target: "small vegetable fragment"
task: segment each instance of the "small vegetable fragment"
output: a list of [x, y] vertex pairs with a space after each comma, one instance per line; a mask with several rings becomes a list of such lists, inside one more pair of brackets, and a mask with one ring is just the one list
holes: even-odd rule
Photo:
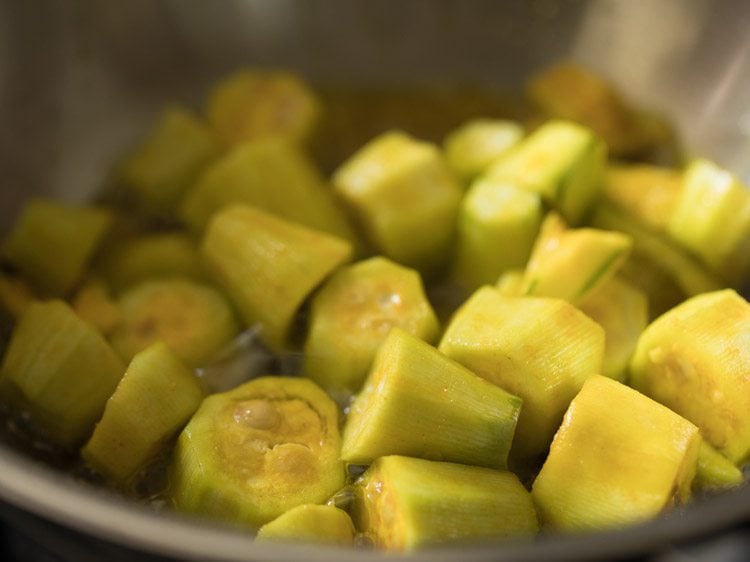
[[181, 217], [197, 232], [203, 231], [214, 213], [231, 204], [241, 203], [251, 205], [288, 220], [344, 238], [359, 246], [359, 240], [345, 212], [313, 163], [298, 146], [282, 138], [273, 137], [259, 139], [241, 144], [206, 170], [186, 195], [180, 210]]
[[431, 144], [418, 141], [401, 132], [391, 131], [374, 139], [343, 164], [335, 173], [333, 179], [335, 189], [353, 209], [371, 243], [380, 253], [400, 263], [422, 270], [431, 270], [447, 258], [453, 238], [456, 217], [463, 190], [448, 170], [437, 148]]
[[713, 491], [730, 488], [740, 485], [743, 481], [743, 475], [741, 470], [704, 440], [703, 439], [699, 448], [696, 474], [693, 484], [693, 489], [700, 491]]
[[104, 410], [105, 404], [125, 371], [125, 367], [98, 331], [78, 317], [65, 302], [54, 300], [33, 303], [28, 306], [17, 323], [0, 368], [0, 394], [7, 405], [17, 413], [27, 412], [39, 432], [66, 448], [76, 447], [86, 439]]
[[444, 140], [444, 150], [447, 164], [455, 172], [457, 176], [468, 182], [483, 172], [486, 168], [520, 141], [524, 134], [523, 126], [514, 121], [490, 119], [476, 119], [465, 123], [453, 131]]
[[261, 526], [299, 505], [324, 502], [345, 484], [344, 464], [339, 460], [340, 444], [337, 407], [321, 389], [307, 379], [283, 377], [260, 377], [228, 392], [207, 397], [179, 437], [170, 476], [170, 492], [178, 509], [244, 526]]
[[133, 191], [146, 208], [158, 212], [172, 211], [180, 200], [186, 189], [205, 166], [219, 154], [220, 150], [219, 142], [202, 122], [187, 109], [179, 106], [170, 106], [165, 109], [146, 138], [134, 150], [121, 165], [119, 172], [120, 177], [125, 186]]
[[478, 467], [397, 456], [379, 458], [356, 483], [355, 524], [381, 548], [392, 551], [408, 551], [441, 544], [466, 542], [479, 539], [519, 539], [532, 537], [538, 530], [538, 521], [530, 495], [513, 473]]
[[552, 444], [549, 455], [533, 485], [532, 495], [543, 522], [554, 528], [567, 531], [610, 528], [639, 522], [656, 516], [674, 501], [683, 502], [689, 498], [701, 440], [698, 430], [694, 425], [668, 409], [634, 390], [608, 378], [598, 375], [587, 380], [580, 392], [571, 403]]
[[190, 367], [202, 366], [211, 360], [240, 330], [233, 311], [223, 294], [211, 286], [178, 278], [145, 281], [124, 292], [118, 299], [122, 320], [109, 337], [113, 347], [126, 362], [156, 341], [164, 341], [176, 355]]
[[114, 392], [107, 402], [103, 416], [96, 426], [92, 436], [81, 452], [84, 460], [109, 479], [120, 485], [127, 485], [147, 463], [155, 457], [166, 442], [178, 433], [197, 409], [203, 398], [203, 390], [197, 378], [164, 343], [158, 342], [135, 355]]
[[453, 268], [453, 276], [462, 287], [471, 291], [484, 284], [495, 282], [503, 271], [524, 266], [527, 262], [540, 225], [542, 212], [541, 201], [538, 195], [518, 188], [506, 182], [483, 179], [473, 184], [462, 201], [458, 218], [456, 247]]
[[546, 450], [570, 401], [580, 389], [586, 379], [601, 370], [605, 339], [602, 328], [569, 303], [559, 299], [531, 297], [517, 298], [503, 296], [493, 287], [483, 287], [473, 294], [455, 314], [444, 334], [438, 349], [444, 354], [484, 378], [521, 398], [523, 403], [511, 455], [519, 460], [530, 460]]
[[648, 299], [645, 294], [625, 281], [616, 277], [611, 279], [589, 294], [577, 305], [580, 310], [599, 324], [605, 330], [605, 348], [601, 374], [622, 382], [626, 379], [630, 359], [635, 349], [639, 337], [648, 324]]
[[296, 142], [302, 142], [308, 139], [316, 124], [320, 113], [320, 103], [314, 94], [304, 82], [294, 74], [281, 71], [243, 69], [229, 76], [218, 83], [210, 93], [206, 110], [209, 122], [221, 139], [229, 145], [270, 135], [279, 135]]
[[561, 298], [576, 304], [612, 277], [628, 256], [632, 243], [631, 237], [618, 232], [600, 230], [589, 228], [567, 229], [561, 219], [553, 213], [545, 219], [525, 271], [523, 294]]
[[505, 272], [499, 277], [495, 286], [498, 292], [504, 296], [511, 297], [518, 297], [523, 295], [523, 287], [524, 271], [519, 269], [513, 269]]
[[118, 326], [122, 319], [122, 314], [118, 303], [113, 300], [106, 285], [101, 280], [93, 278], [84, 283], [74, 296], [71, 304], [76, 314], [96, 328], [107, 337]]
[[196, 244], [187, 234], [180, 232], [161, 233], [141, 235], [118, 245], [107, 254], [101, 261], [99, 269], [110, 287], [117, 293], [146, 280], [180, 277], [200, 281], [206, 278]]
[[707, 441], [734, 463], [742, 463], [750, 454], [750, 363], [750, 304], [730, 288], [691, 298], [660, 317], [649, 325], [640, 338], [630, 366], [630, 383], [633, 387], [665, 405], [696, 424]]
[[398, 328], [393, 328], [379, 349], [374, 364], [363, 389], [353, 402], [344, 428], [341, 458], [349, 463], [368, 464], [380, 456], [394, 454], [504, 469], [521, 407], [521, 400], [484, 380], [457, 363], [443, 356], [433, 347]]
[[383, 257], [375, 257], [342, 269], [331, 277], [312, 300], [308, 333], [304, 347], [303, 373], [335, 395], [356, 392], [361, 386], [370, 368], [377, 349], [395, 325], [432, 344], [438, 336], [439, 327], [437, 318], [425, 294], [421, 278], [417, 271], [401, 266]]
[[681, 193], [669, 225], [669, 234], [677, 241], [700, 257], [703, 261], [733, 285], [743, 282], [750, 267], [750, 190], [741, 184], [738, 178], [710, 161], [698, 159], [692, 162], [685, 172]]
[[103, 209], [91, 207], [76, 207], [42, 199], [32, 199], [27, 204], [2, 248], [2, 255], [20, 271], [41, 292], [57, 296], [66, 294], [78, 281], [111, 222], [110, 214]]
[[328, 505], [320, 505], [304, 504], [291, 509], [270, 522], [262, 526], [258, 531], [256, 541], [276, 541], [326, 544], [342, 546], [353, 546], [355, 531], [351, 518], [346, 512], [334, 506]]
[[578, 224], [587, 213], [599, 194], [606, 156], [606, 146], [590, 130], [571, 122], [563, 121], [549, 121], [533, 132], [487, 170], [485, 177], [495, 180], [510, 182], [517, 186], [539, 194], [554, 207], [573, 225]]
[[270, 346], [279, 349], [286, 345], [287, 334], [297, 309], [313, 290], [337, 267], [347, 261], [351, 254], [351, 245], [343, 240], [279, 218], [247, 205], [233, 205], [216, 214], [209, 225], [202, 241], [201, 253], [208, 268], [233, 301], [248, 326], [259, 322], [263, 329], [262, 338]]

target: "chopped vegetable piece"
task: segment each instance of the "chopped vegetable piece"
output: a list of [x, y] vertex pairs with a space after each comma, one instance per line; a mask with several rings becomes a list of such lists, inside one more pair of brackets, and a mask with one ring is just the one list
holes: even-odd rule
[[624, 383], [627, 374], [628, 366], [639, 337], [648, 323], [648, 299], [644, 293], [623, 280], [616, 277], [611, 279], [589, 294], [578, 305], [579, 309], [599, 324], [605, 330], [605, 348], [601, 374]]
[[410, 551], [428, 546], [482, 539], [520, 539], [533, 537], [538, 530], [537, 516], [530, 495], [513, 473], [478, 467], [397, 456], [379, 458], [356, 483], [355, 524], [381, 548], [392, 551]]
[[727, 489], [740, 485], [743, 480], [743, 475], [741, 470], [704, 440], [702, 440], [698, 454], [697, 469], [695, 478], [693, 482], [693, 489], [698, 491]]
[[204, 394], [199, 380], [164, 343], [158, 342], [135, 355], [114, 392], [107, 402], [101, 419], [96, 426], [92, 436], [82, 451], [83, 458], [98, 471], [112, 481], [123, 486], [130, 484], [139, 471], [155, 457], [173, 436], [179, 432], [199, 406]]
[[240, 203], [251, 205], [289, 220], [347, 239], [359, 249], [360, 243], [345, 212], [313, 163], [298, 146], [284, 139], [274, 137], [258, 139], [238, 146], [207, 169], [187, 194], [181, 209], [181, 216], [196, 231], [203, 230], [214, 213], [231, 204]]
[[4, 311], [12, 318], [16, 320], [22, 315], [27, 306], [33, 302], [35, 297], [31, 288], [23, 279], [0, 272], [0, 310]]
[[433, 347], [398, 328], [393, 328], [379, 349], [369, 376], [361, 393], [355, 398], [345, 424], [341, 458], [349, 463], [368, 464], [380, 456], [394, 454], [504, 469], [521, 407], [521, 400], [484, 380], [462, 366], [442, 355]]
[[588, 228], [566, 229], [562, 220], [553, 213], [545, 221], [535, 244], [524, 274], [523, 294], [528, 295], [554, 297], [560, 298], [576, 304], [611, 278], [628, 256], [633, 240], [622, 233]]
[[40, 433], [66, 448], [76, 447], [86, 440], [103, 411], [107, 400], [114, 390], [126, 368], [100, 333], [77, 316], [67, 304], [61, 301], [34, 302], [27, 307], [16, 326], [0, 367], [0, 392], [6, 404], [17, 413], [25, 412]]
[[625, 385], [596, 374], [588, 380], [572, 402], [550, 448], [550, 453], [533, 485], [532, 495], [543, 522], [556, 529], [568, 531], [611, 528], [639, 522], [655, 516], [675, 501], [683, 502], [689, 499], [701, 440], [698, 428], [670, 410]]
[[588, 377], [601, 371], [605, 337], [601, 327], [570, 304], [560, 299], [529, 297], [521, 298], [505, 297], [492, 287], [482, 287], [454, 315], [439, 345], [440, 351], [489, 381], [522, 398], [523, 404], [513, 445], [512, 457], [519, 460], [528, 460], [545, 452], [570, 402]]
[[499, 278], [495, 286], [498, 292], [504, 296], [511, 297], [518, 297], [523, 295], [523, 287], [524, 271], [519, 269], [505, 271]]
[[346, 512], [334, 506], [328, 505], [320, 505], [304, 504], [291, 509], [260, 528], [257, 534], [257, 540], [268, 541], [300, 542], [346, 546], [352, 546], [354, 542], [355, 530], [351, 519]]
[[375, 257], [342, 269], [331, 277], [312, 300], [308, 333], [304, 348], [303, 373], [334, 395], [349, 394], [360, 389], [369, 370], [378, 347], [386, 337], [392, 327], [396, 326], [432, 344], [437, 338], [439, 331], [438, 320], [425, 294], [421, 278], [417, 271], [401, 266], [383, 257]]
[[90, 279], [78, 290], [71, 303], [74, 310], [80, 317], [95, 327], [107, 337], [122, 321], [122, 314], [119, 304], [113, 300], [106, 285], [100, 279]]
[[517, 186], [539, 194], [559, 211], [573, 225], [580, 223], [599, 195], [606, 156], [606, 146], [588, 129], [567, 121], [550, 121], [541, 126], [487, 170], [486, 177], [497, 180], [510, 182]]
[[443, 147], [447, 164], [455, 173], [467, 183], [482, 173], [491, 164], [519, 142], [524, 134], [523, 126], [514, 121], [491, 119], [475, 119], [465, 123], [450, 133], [445, 139]]
[[103, 209], [91, 207], [75, 207], [43, 199], [32, 199], [26, 205], [19, 219], [3, 245], [2, 255], [22, 272], [35, 288], [42, 292], [57, 296], [67, 294], [80, 278], [88, 262], [101, 240], [111, 221], [111, 215]]
[[221, 139], [228, 145], [236, 144], [249, 140], [270, 135], [277, 135], [299, 142], [307, 140], [316, 125], [320, 111], [320, 103], [308, 86], [296, 75], [284, 71], [255, 70], [245, 69], [231, 75], [218, 83], [210, 93], [206, 110], [209, 122]]
[[134, 150], [121, 165], [119, 172], [120, 177], [125, 186], [134, 192], [147, 209], [161, 212], [174, 210], [187, 188], [205, 166], [220, 153], [220, 144], [209, 129], [187, 109], [179, 106], [170, 106], [165, 109], [148, 135]]
[[207, 397], [179, 437], [171, 473], [170, 491], [177, 506], [183, 510], [245, 526], [261, 526], [299, 505], [324, 502], [345, 484], [344, 464], [339, 460], [340, 438], [338, 427], [338, 410], [335, 404], [319, 387], [307, 379], [282, 377], [261, 377], [227, 392]]
[[747, 459], [750, 454], [750, 371], [750, 304], [730, 288], [691, 298], [652, 322], [641, 335], [631, 365], [630, 385], [665, 405], [694, 423], [700, 428], [704, 438], [732, 462], [739, 463]]
[[614, 154], [627, 155], [641, 153], [652, 147], [659, 138], [655, 136], [651, 128], [635, 110], [631, 108], [608, 81], [574, 62], [563, 62], [547, 68], [533, 76], [528, 85], [528, 94], [542, 112], [550, 117], [573, 120], [593, 129], [607, 144]]
[[505, 182], [483, 179], [473, 184], [462, 201], [458, 219], [456, 248], [453, 267], [453, 276], [461, 286], [468, 290], [473, 290], [484, 284], [495, 282], [503, 271], [525, 266], [541, 223], [542, 212], [541, 201], [538, 195], [518, 188]]
[[248, 326], [260, 323], [263, 330], [261, 337], [269, 346], [279, 349], [285, 346], [289, 329], [295, 314], [304, 300], [330, 273], [349, 259], [352, 251], [349, 242], [284, 220], [247, 205], [233, 205], [216, 214], [210, 223], [202, 242], [201, 251], [208, 268], [233, 301]]
[[434, 145], [416, 140], [402, 132], [392, 131], [375, 138], [343, 164], [335, 173], [333, 179], [335, 189], [354, 210], [373, 246], [384, 255], [398, 262], [422, 270], [432, 269], [447, 258], [453, 238], [456, 218], [463, 190], [444, 164], [439, 151]]
[[750, 267], [750, 189], [742, 185], [737, 177], [709, 161], [700, 159], [692, 162], [685, 172], [681, 193], [669, 225], [669, 232], [672, 238], [691, 250], [732, 285], [737, 285], [744, 281]]
[[666, 231], [674, 211], [680, 194], [683, 173], [676, 169], [643, 164], [635, 165], [621, 165], [609, 164], [606, 170], [604, 181], [603, 196], [610, 203], [629, 214], [644, 225], [658, 231]]
[[141, 235], [118, 245], [104, 257], [99, 268], [108, 285], [118, 292], [147, 280], [180, 277], [200, 281], [206, 277], [196, 244], [187, 234], [180, 232], [161, 233]]
[[164, 341], [178, 357], [191, 367], [206, 365], [239, 331], [239, 326], [232, 309], [223, 294], [211, 286], [178, 278], [145, 281], [124, 292], [118, 299], [122, 320], [109, 337], [112, 345], [125, 361], [129, 361], [138, 353], [157, 341]]

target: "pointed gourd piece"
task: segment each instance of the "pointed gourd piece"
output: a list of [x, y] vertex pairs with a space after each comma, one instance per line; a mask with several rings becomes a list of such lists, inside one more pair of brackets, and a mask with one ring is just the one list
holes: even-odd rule
[[93, 278], [85, 282], [78, 290], [72, 300], [71, 305], [73, 309], [79, 316], [97, 329], [106, 336], [112, 333], [122, 320], [122, 312], [119, 305], [111, 296], [107, 285], [99, 279]]
[[299, 505], [324, 502], [345, 484], [345, 470], [340, 458], [339, 412], [336, 405], [319, 387], [307, 379], [283, 377], [260, 377], [228, 392], [207, 397], [179, 437], [170, 474], [170, 493], [178, 509], [243, 526], [261, 526]]
[[530, 495], [513, 473], [478, 467], [397, 456], [386, 456], [377, 460], [355, 484], [357, 493], [354, 510], [354, 520], [358, 528], [373, 540], [376, 546], [389, 551], [411, 551], [425, 547], [474, 541], [481, 539], [528, 539], [538, 532], [537, 516]]
[[361, 243], [344, 209], [313, 163], [300, 147], [283, 138], [265, 137], [241, 144], [210, 166], [187, 193], [180, 210], [181, 216], [195, 232], [203, 231], [213, 214], [231, 204], [241, 203], [253, 206], [288, 220], [347, 239], [360, 251]]
[[343, 510], [331, 505], [320, 505], [304, 504], [291, 509], [270, 522], [262, 526], [258, 531], [256, 541], [299, 542], [313, 544], [323, 544], [339, 546], [350, 546], [354, 545], [355, 530], [350, 516]]
[[16, 326], [0, 367], [0, 395], [10, 409], [29, 418], [39, 433], [65, 448], [75, 448], [86, 440], [103, 411], [107, 400], [113, 392], [125, 370], [125, 366], [98, 331], [80, 318], [65, 302], [55, 300], [30, 304], [23, 313]]
[[612, 277], [628, 256], [632, 245], [632, 239], [627, 235], [617, 232], [589, 228], [561, 229], [556, 226], [560, 220], [554, 214], [546, 220], [554, 222], [555, 226], [551, 228], [546, 226], [541, 229], [541, 234], [535, 243], [524, 274], [524, 285], [523, 294], [528, 295], [560, 298], [576, 304]]
[[647, 326], [649, 317], [648, 306], [648, 299], [644, 293], [618, 277], [614, 277], [586, 296], [578, 305], [579, 309], [599, 324], [605, 330], [605, 348], [601, 374], [622, 382], [626, 379], [630, 359], [635, 350], [639, 336]]
[[732, 462], [740, 463], [750, 457], [750, 381], [747, 376], [750, 371], [750, 304], [733, 290], [727, 289], [693, 297], [660, 317], [649, 325], [640, 337], [630, 367], [630, 385], [665, 405], [696, 424], [707, 441]]
[[301, 304], [326, 277], [351, 257], [352, 246], [344, 240], [279, 218], [258, 209], [244, 205], [233, 205], [216, 214], [209, 225], [202, 242], [201, 253], [209, 271], [230, 297], [248, 326], [260, 323], [263, 331], [261, 336], [265, 343], [278, 350], [287, 346], [287, 335], [294, 316]]
[[169, 212], [174, 211], [183, 194], [204, 167], [219, 155], [221, 149], [219, 141], [207, 127], [187, 109], [179, 106], [168, 106], [162, 113], [147, 136], [128, 156], [120, 166], [118, 172], [119, 178], [126, 188], [132, 191], [145, 208], [155, 212]]
[[689, 499], [701, 440], [698, 428], [670, 410], [627, 386], [596, 374], [588, 380], [572, 402], [550, 448], [550, 452], [532, 487], [532, 495], [543, 522], [555, 529], [570, 531], [614, 528], [647, 520], [657, 515], [675, 501], [683, 502]]
[[492, 287], [483, 287], [473, 294], [456, 313], [447, 328], [438, 348], [441, 352], [491, 382], [521, 398], [523, 403], [513, 444], [512, 459], [520, 462], [533, 459], [546, 451], [569, 403], [589, 377], [601, 370], [605, 336], [601, 327], [569, 303], [559, 299], [529, 297], [517, 298], [504, 296]]
[[518, 297], [522, 296], [524, 276], [524, 271], [520, 269], [513, 269], [505, 272], [499, 277], [495, 286], [498, 292], [504, 296], [511, 297]]
[[430, 343], [437, 339], [439, 331], [438, 320], [425, 294], [421, 277], [417, 271], [397, 264], [383, 257], [375, 257], [344, 268], [333, 275], [312, 299], [308, 332], [304, 347], [303, 373], [334, 395], [354, 393], [360, 389], [369, 370], [378, 347], [386, 337], [392, 327], [396, 326]]
[[206, 277], [196, 243], [184, 232], [172, 232], [140, 235], [121, 243], [106, 254], [98, 265], [98, 270], [111, 288], [118, 293], [145, 280], [179, 277], [200, 281]]
[[68, 293], [79, 280], [111, 222], [109, 211], [93, 207], [76, 207], [43, 199], [32, 199], [26, 205], [21, 215], [3, 245], [2, 256], [15, 266], [40, 292], [56, 296], [62, 296]]
[[463, 190], [444, 164], [438, 148], [429, 143], [416, 140], [402, 132], [392, 131], [376, 137], [340, 166], [332, 178], [337, 192], [353, 210], [370, 242], [377, 251], [399, 263], [425, 271], [433, 270], [448, 257], [453, 239], [457, 213]]
[[645, 226], [661, 232], [666, 231], [680, 195], [683, 172], [677, 169], [643, 164], [632, 165], [610, 164], [606, 169], [602, 196], [610, 203], [633, 217]]
[[203, 366], [212, 360], [233, 338], [239, 331], [240, 327], [233, 310], [224, 295], [212, 286], [178, 278], [143, 281], [121, 294], [117, 302], [121, 312], [121, 321], [108, 337], [113, 347], [127, 363], [138, 353], [157, 341], [165, 342], [174, 353], [190, 367]]
[[101, 419], [96, 426], [92, 436], [82, 450], [83, 459], [109, 480], [119, 486], [126, 487], [131, 484], [138, 474], [182, 428], [199, 406], [204, 396], [203, 390], [199, 380], [164, 343], [158, 342], [135, 355], [114, 392], [107, 402]]
[[743, 483], [743, 476], [742, 472], [738, 467], [705, 441], [703, 440], [699, 449], [696, 474], [693, 484], [693, 489], [697, 491], [714, 491], [731, 488], [738, 486]]
[[466, 122], [448, 134], [443, 143], [443, 148], [447, 164], [457, 176], [468, 182], [484, 172], [487, 167], [504, 154], [521, 140], [524, 134], [524, 130], [520, 123], [514, 121], [493, 119], [476, 119]]
[[444, 356], [431, 346], [398, 328], [393, 328], [379, 349], [369, 376], [361, 393], [355, 398], [345, 423], [341, 456], [344, 461], [357, 464], [368, 464], [378, 457], [393, 454], [497, 468], [505, 468], [521, 406], [521, 399], [484, 380], [462, 366]]
[[278, 135], [296, 142], [304, 142], [309, 138], [317, 123], [321, 109], [320, 103], [314, 93], [304, 81], [294, 74], [281, 71], [243, 69], [223, 79], [213, 88], [208, 97], [206, 112], [209, 123], [225, 144], [233, 145], [241, 142], [271, 135]]
[[668, 228], [671, 237], [687, 248], [732, 285], [740, 285], [745, 280], [750, 267], [750, 190], [740, 182], [736, 176], [709, 161], [700, 159], [692, 162], [685, 171], [681, 192]]
[[541, 199], [537, 194], [526, 191], [506, 182], [484, 179], [474, 182], [462, 201], [458, 217], [456, 246], [453, 267], [453, 278], [465, 289], [471, 291], [484, 284], [495, 282], [504, 270], [524, 267], [528, 260], [542, 220], [542, 210]]
[[510, 182], [519, 187], [539, 194], [573, 225], [579, 224], [588, 212], [599, 194], [606, 156], [606, 145], [597, 138], [591, 130], [571, 122], [556, 120], [545, 123], [492, 165], [485, 174], [487, 178]]

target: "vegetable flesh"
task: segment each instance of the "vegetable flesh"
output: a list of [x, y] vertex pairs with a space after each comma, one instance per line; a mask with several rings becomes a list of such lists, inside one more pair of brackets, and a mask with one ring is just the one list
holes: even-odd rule
[[320, 505], [304, 504], [291, 509], [272, 521], [264, 525], [258, 530], [257, 539], [263, 541], [300, 542], [335, 545], [340, 546], [352, 546], [354, 542], [355, 531], [351, 518], [345, 511], [330, 505]]

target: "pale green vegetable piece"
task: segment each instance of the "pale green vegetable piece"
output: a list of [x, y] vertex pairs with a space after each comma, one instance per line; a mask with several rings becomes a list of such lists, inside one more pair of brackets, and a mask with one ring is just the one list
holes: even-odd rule
[[256, 540], [261, 541], [290, 542], [298, 542], [314, 544], [324, 544], [342, 546], [352, 546], [354, 542], [355, 530], [351, 519], [346, 512], [334, 506], [325, 505], [304, 504], [291, 509], [270, 522], [262, 526], [258, 531]]
[[476, 119], [466, 122], [448, 134], [444, 141], [443, 146], [447, 164], [460, 178], [469, 181], [479, 175], [491, 164], [519, 142], [524, 134], [523, 127], [516, 121], [483, 118], [485, 119]]
[[703, 439], [698, 454], [698, 458], [696, 474], [693, 484], [694, 489], [700, 491], [709, 490], [707, 491], [726, 489], [738, 486], [743, 482], [743, 476], [742, 472], [739, 468], [710, 445]]

